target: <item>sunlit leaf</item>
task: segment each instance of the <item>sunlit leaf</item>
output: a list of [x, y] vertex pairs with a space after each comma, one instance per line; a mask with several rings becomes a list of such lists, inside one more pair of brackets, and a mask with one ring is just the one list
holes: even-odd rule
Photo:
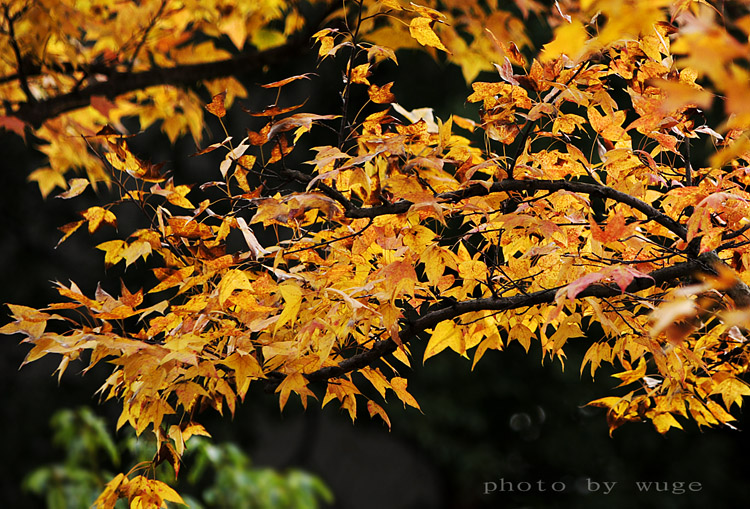
[[206, 109], [212, 114], [219, 118], [223, 118], [226, 114], [225, 105], [226, 92], [222, 92], [212, 97], [212, 102], [206, 105]]
[[415, 17], [410, 21], [409, 29], [411, 36], [418, 41], [422, 45], [434, 47], [443, 51], [450, 53], [448, 49], [442, 43], [437, 35], [433, 30], [432, 26], [434, 22], [432, 18], [426, 17]]

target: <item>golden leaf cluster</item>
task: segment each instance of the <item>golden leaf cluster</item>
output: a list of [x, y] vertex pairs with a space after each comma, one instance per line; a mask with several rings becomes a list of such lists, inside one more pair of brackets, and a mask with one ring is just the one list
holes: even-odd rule
[[[118, 199], [81, 211], [81, 219], [62, 226], [62, 243], [83, 226], [92, 234], [116, 236], [97, 245], [107, 269], [146, 270], [152, 279], [142, 287], [84, 292], [74, 283], [57, 285], [61, 300], [42, 310], [10, 304], [12, 319], [0, 332], [21, 335], [31, 347], [26, 363], [51, 354], [60, 355], [59, 376], [72, 361], [114, 366], [99, 393], [122, 404], [118, 425], [154, 433], [176, 471], [189, 436], [207, 433], [195, 421], [206, 408], [231, 413], [255, 385], [275, 391], [282, 411], [291, 399], [338, 404], [354, 421], [364, 408], [390, 426], [386, 400], [420, 409], [404, 375], [418, 347], [423, 362], [449, 349], [475, 364], [491, 350], [502, 350], [514, 342], [563, 363], [568, 341], [591, 342], [580, 369], [594, 376], [604, 364], [614, 365], [621, 389], [590, 404], [606, 408], [610, 432], [627, 421], [650, 420], [662, 434], [690, 417], [700, 426], [732, 425], [732, 411], [750, 391], [743, 378], [748, 369], [747, 325], [750, 311], [750, 141], [747, 4], [729, 1], [745, 16], [727, 20], [708, 2], [655, 0], [555, 2], [554, 8], [519, 0], [511, 13], [498, 2], [451, 1], [410, 3], [394, 0], [315, 1], [311, 11], [284, 0], [236, 3], [159, 0], [143, 2], [3, 2], [4, 59], [0, 64], [1, 125], [22, 134], [31, 129], [49, 163], [30, 174], [45, 196], [61, 186], [60, 199], [73, 200], [101, 181], [118, 191]], [[223, 72], [201, 79], [179, 78], [195, 70], [255, 64], [311, 45], [319, 61], [340, 66], [342, 111], [309, 112], [291, 89], [320, 79], [312, 72], [256, 86], [277, 96], [260, 111], [247, 110], [250, 128], [238, 138], [226, 128], [234, 100], [255, 90]], [[439, 116], [428, 106], [410, 110], [398, 102], [399, 79], [416, 80], [414, 70], [391, 82], [401, 49], [418, 48], [459, 67], [467, 81], [466, 110]], [[134, 153], [122, 119], [137, 118], [140, 130], [157, 123], [171, 141], [188, 133], [200, 145], [206, 126], [221, 127], [225, 137], [194, 154], [223, 154], [214, 174], [196, 185], [175, 182], [162, 167]], [[129, 499], [132, 507], [162, 507], [181, 498], [164, 484], [132, 473], [114, 478], [97, 501], [97, 507], [112, 507], [119, 497]], [[525, 20], [534, 15], [547, 20], [547, 40], [538, 43], [525, 30]], [[131, 231], [122, 231], [125, 207], [137, 209], [146, 222]], [[701, 110], [711, 108], [723, 118], [721, 125], [708, 125]], [[103, 92], [100, 83], [122, 84], [121, 92]], [[318, 8], [324, 14], [319, 21], [302, 17]], [[133, 75], [149, 85], [127, 87]], [[85, 106], [72, 101], [90, 91]], [[697, 160], [698, 144], [711, 156]]]

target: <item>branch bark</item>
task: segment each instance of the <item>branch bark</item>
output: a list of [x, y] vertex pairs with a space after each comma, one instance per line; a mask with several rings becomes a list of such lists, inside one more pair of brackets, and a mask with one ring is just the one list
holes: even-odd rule
[[[540, 190], [553, 191], [563, 190], [608, 198], [625, 204], [644, 214], [648, 219], [656, 222], [669, 230], [681, 239], [686, 240], [687, 236], [687, 229], [682, 225], [663, 212], [644, 202], [628, 194], [600, 184], [560, 180], [515, 180], [508, 179], [495, 183], [488, 187], [480, 184], [473, 185], [462, 190], [437, 194], [436, 199], [450, 203], [457, 203], [470, 197], [488, 195], [492, 193], [514, 191], [536, 191]], [[401, 214], [407, 212], [413, 203], [407, 200], [402, 200], [394, 203], [373, 207], [347, 210], [346, 216], [352, 218], [368, 218], [391, 214]]]
[[283, 45], [263, 51], [247, 52], [232, 58], [213, 62], [181, 65], [169, 68], [157, 68], [135, 73], [127, 72], [112, 72], [105, 81], [94, 84], [84, 88], [37, 102], [26, 102], [8, 114], [20, 119], [36, 128], [40, 127], [45, 120], [51, 119], [73, 110], [88, 106], [93, 96], [102, 96], [113, 99], [122, 94], [158, 85], [192, 85], [201, 81], [230, 76], [242, 76], [295, 55], [303, 49], [309, 41], [306, 37], [298, 37]]
[[[504, 311], [553, 303], [559, 287], [546, 290], [504, 297], [489, 297], [453, 303], [447, 306], [438, 305], [437, 309], [429, 310], [415, 320], [403, 323], [399, 335], [403, 343], [407, 344], [416, 338], [419, 334], [445, 320], [451, 320], [468, 313], [480, 311]], [[391, 339], [377, 340], [371, 348], [342, 361], [338, 365], [325, 367], [304, 376], [311, 382], [319, 382], [338, 377], [370, 365], [379, 359], [395, 351], [399, 346]], [[633, 293], [689, 276], [699, 270], [706, 270], [715, 260], [708, 256], [704, 259], [690, 260], [652, 271], [649, 278], [637, 278], [626, 288], [626, 292]], [[609, 298], [623, 294], [618, 286], [595, 284], [581, 291], [575, 299], [578, 300], [586, 297]], [[267, 390], [272, 390], [283, 380], [283, 376], [266, 379]], [[750, 288], [746, 294], [750, 300]]]

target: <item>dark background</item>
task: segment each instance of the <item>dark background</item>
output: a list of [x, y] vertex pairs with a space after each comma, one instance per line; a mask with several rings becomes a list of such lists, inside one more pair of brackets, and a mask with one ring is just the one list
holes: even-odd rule
[[[595, 381], [577, 371], [590, 340], [580, 338], [566, 345], [567, 367], [543, 360], [534, 345], [528, 355], [516, 343], [503, 352], [489, 351], [472, 372], [470, 361], [446, 353], [420, 365], [425, 342], [414, 344], [414, 369], [407, 373], [410, 392], [419, 400], [423, 414], [392, 399], [386, 407], [393, 424], [393, 431], [362, 413], [355, 425], [333, 405], [304, 412], [294, 397], [282, 415], [275, 396], [252, 389], [233, 420], [208, 412], [203, 421], [216, 441], [232, 440], [244, 447], [257, 466], [302, 467], [322, 477], [335, 492], [337, 508], [518, 508], [743, 507], [750, 497], [747, 479], [748, 421], [740, 410], [738, 429], [699, 430], [690, 422], [683, 422], [686, 431], [673, 430], [661, 437], [649, 424], [628, 424], [609, 437], [604, 412], [584, 406], [587, 401], [610, 394], [615, 383], [602, 368]], [[50, 281], [74, 281], [86, 292], [92, 293], [98, 281], [119, 286], [120, 269], [103, 270], [103, 254], [92, 246], [116, 236], [112, 230], [92, 238], [81, 230], [55, 251], [60, 226], [77, 218], [76, 212], [100, 200], [91, 190], [75, 200], [42, 199], [35, 184], [25, 180], [42, 159], [17, 136], [3, 133], [0, 137], [0, 239], [0, 301], [40, 307], [56, 299]], [[0, 478], [3, 507], [40, 508], [42, 501], [20, 491], [20, 481], [30, 470], [62, 456], [50, 443], [49, 418], [58, 408], [91, 405], [114, 426], [119, 411], [115, 403], [99, 404], [93, 394], [109, 373], [103, 365], [82, 376], [82, 365], [71, 364], [60, 385], [51, 374], [59, 360], [49, 357], [18, 370], [28, 347], [18, 345], [17, 337], [0, 337]], [[385, 69], [373, 81], [379, 84], [395, 79], [398, 102], [408, 109], [430, 106], [444, 120], [452, 112], [476, 119], [476, 112], [463, 101], [470, 92], [457, 68], [434, 62], [423, 54], [399, 52], [400, 66]], [[153, 128], [131, 143], [155, 161], [166, 161], [179, 184], [215, 179], [217, 164], [210, 158], [187, 158], [196, 148], [185, 139], [173, 147]], [[340, 71], [328, 63], [317, 69], [318, 77], [286, 92], [288, 105], [311, 95], [304, 112], [329, 113], [337, 111]], [[314, 68], [315, 62], [307, 59], [293, 69], [281, 66], [248, 82], [266, 82]], [[228, 118], [230, 134], [239, 137], [254, 120], [235, 110]], [[669, 483], [667, 492], [640, 493], [636, 486], [637, 481]], [[257, 94], [239, 103], [258, 110], [269, 98]], [[701, 491], [678, 494], [671, 489], [690, 482], [700, 483]], [[588, 482], [616, 482], [609, 495]], [[220, 141], [220, 127], [205, 120], [215, 135], [203, 144]]]

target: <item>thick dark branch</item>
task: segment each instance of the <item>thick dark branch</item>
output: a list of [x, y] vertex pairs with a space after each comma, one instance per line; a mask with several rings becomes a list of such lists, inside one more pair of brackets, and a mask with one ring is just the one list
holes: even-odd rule
[[[520, 294], [507, 297], [490, 297], [457, 302], [449, 306], [433, 311], [429, 311], [414, 321], [404, 332], [412, 337], [421, 332], [436, 325], [442, 321], [452, 319], [467, 313], [482, 311], [503, 311], [553, 303], [559, 287], [526, 294]], [[626, 289], [626, 293], [636, 293], [645, 289], [688, 276], [705, 266], [699, 261], [690, 260], [667, 267], [655, 270], [649, 274], [649, 278], [635, 278]], [[577, 295], [577, 299], [588, 297], [593, 297], [605, 299], [623, 294], [619, 287], [612, 285], [592, 285], [582, 291]]]
[[[341, 204], [344, 208], [346, 212], [355, 208], [355, 207], [340, 191], [324, 183], [320, 180], [317, 180], [313, 186], [321, 190], [325, 195]], [[280, 172], [284, 175], [288, 176], [301, 183], [309, 185], [313, 181], [313, 177], [297, 170], [285, 168]]]
[[[421, 333], [445, 320], [451, 320], [468, 313], [482, 311], [502, 311], [525, 308], [554, 302], [559, 287], [526, 294], [521, 294], [505, 297], [492, 297], [456, 302], [450, 305], [438, 304], [434, 310], [428, 311], [418, 318], [403, 324], [399, 335], [402, 342], [406, 344], [412, 341]], [[337, 365], [326, 367], [305, 375], [308, 380], [318, 382], [341, 376], [370, 365], [379, 359], [395, 351], [399, 347], [392, 339], [376, 341], [372, 348], [344, 360]], [[686, 277], [699, 270], [706, 270], [714, 260], [710, 257], [703, 260], [691, 260], [655, 270], [649, 274], [649, 278], [636, 278], [625, 290], [629, 293], [636, 293], [642, 290]], [[594, 297], [603, 299], [615, 297], [623, 294], [619, 287], [612, 285], [592, 285], [580, 292], [575, 299]], [[265, 382], [273, 388], [282, 379], [271, 378]]]
[[312, 373], [305, 375], [308, 380], [313, 381], [324, 381], [333, 378], [339, 377], [356, 370], [370, 365], [379, 359], [395, 351], [397, 347], [396, 343], [390, 339], [376, 341], [372, 348], [349, 358], [337, 364], [339, 365], [322, 368]]
[[[457, 203], [465, 199], [475, 196], [487, 195], [492, 193], [514, 191], [536, 191], [540, 190], [553, 191], [563, 190], [597, 196], [614, 200], [627, 205], [644, 214], [648, 219], [656, 222], [669, 230], [682, 239], [686, 240], [687, 232], [685, 227], [661, 211], [646, 203], [628, 194], [603, 185], [590, 183], [559, 180], [513, 180], [507, 179], [493, 184], [488, 188], [479, 184], [470, 186], [462, 190], [437, 194], [436, 198], [444, 202]], [[402, 200], [397, 202], [376, 207], [351, 209], [346, 212], [347, 217], [354, 218], [368, 218], [392, 214], [401, 214], [407, 212], [413, 203], [407, 200]]]
[[722, 240], [729, 240], [737, 237], [742, 235], [750, 229], [750, 224], [746, 224], [738, 230], [732, 231], [722, 234]]
[[[69, 62], [59, 63], [45, 67], [26, 58], [24, 65], [25, 76], [29, 79], [38, 77], [44, 74], [63, 74], [72, 75], [77, 72], [84, 71], [89, 75], [99, 74], [108, 75], [114, 71], [111, 66], [102, 62], [89, 63], [82, 68], [78, 68]], [[20, 74], [16, 73], [3, 76], [0, 76], [0, 85], [13, 82], [21, 79]]]
[[229, 76], [241, 76], [254, 72], [268, 65], [275, 64], [299, 53], [309, 44], [309, 38], [303, 35], [289, 40], [286, 44], [263, 51], [249, 51], [232, 58], [213, 62], [179, 65], [169, 68], [157, 68], [135, 73], [118, 71], [109, 73], [106, 81], [93, 84], [87, 87], [41, 101], [23, 103], [14, 111], [5, 114], [14, 116], [38, 128], [44, 121], [76, 109], [88, 106], [93, 96], [102, 96], [113, 99], [120, 95], [137, 90], [159, 85], [189, 86], [204, 81]]
[[[743, 308], [750, 307], [750, 287], [741, 280], [737, 278], [733, 286], [725, 291], [732, 299], [736, 307]], [[700, 256], [699, 259], [704, 264], [703, 267], [711, 272], [715, 272], [722, 268], [730, 270], [715, 252], [708, 252]]]

